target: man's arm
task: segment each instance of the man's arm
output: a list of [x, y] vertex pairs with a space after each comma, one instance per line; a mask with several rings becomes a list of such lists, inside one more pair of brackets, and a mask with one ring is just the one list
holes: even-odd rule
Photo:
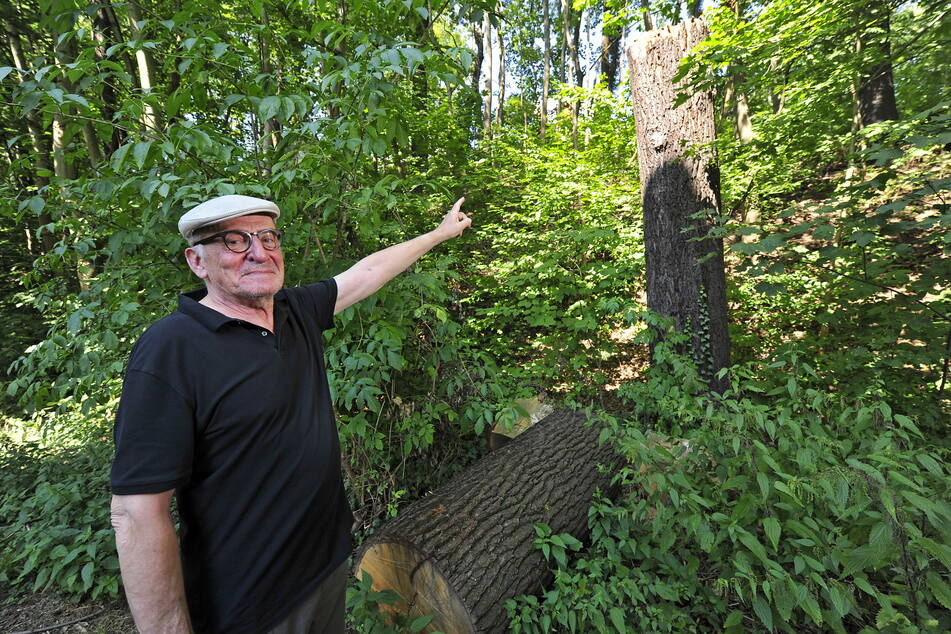
[[439, 244], [451, 238], [461, 235], [471, 224], [471, 219], [460, 210], [465, 198], [459, 198], [436, 229], [405, 242], [384, 249], [362, 259], [349, 269], [334, 278], [337, 285], [337, 298], [333, 314], [337, 314], [357, 302], [373, 294], [386, 283], [405, 270], [424, 254]]
[[191, 629], [184, 589], [178, 541], [169, 510], [173, 490], [161, 493], [138, 495], [113, 495], [111, 509], [112, 524], [114, 528], [122, 578], [128, 600], [138, 631], [144, 634], [188, 634]]

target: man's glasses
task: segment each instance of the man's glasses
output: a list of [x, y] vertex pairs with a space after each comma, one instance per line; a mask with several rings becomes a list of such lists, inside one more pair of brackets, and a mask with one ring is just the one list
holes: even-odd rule
[[229, 250], [236, 253], [243, 253], [250, 249], [253, 236], [256, 236], [265, 250], [274, 250], [280, 248], [284, 232], [276, 229], [266, 229], [255, 232], [248, 232], [240, 230], [230, 230], [217, 233], [195, 242], [193, 246], [207, 244], [219, 238]]

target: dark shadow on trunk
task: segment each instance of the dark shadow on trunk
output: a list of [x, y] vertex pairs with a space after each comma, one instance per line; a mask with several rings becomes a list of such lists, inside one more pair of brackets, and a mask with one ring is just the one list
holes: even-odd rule
[[715, 211], [718, 207], [719, 175], [716, 169], [709, 167], [706, 177], [712, 185], [713, 194], [701, 195], [694, 186], [695, 178], [682, 161], [669, 160], [651, 174], [644, 190], [644, 220], [648, 307], [656, 313], [673, 318], [677, 330], [689, 333], [691, 337], [689, 346], [680, 352], [691, 354], [701, 375], [714, 390], [722, 392], [728, 384], [715, 378], [716, 371], [729, 365], [729, 336], [727, 326], [725, 280], [722, 240], [706, 237], [715, 222]]

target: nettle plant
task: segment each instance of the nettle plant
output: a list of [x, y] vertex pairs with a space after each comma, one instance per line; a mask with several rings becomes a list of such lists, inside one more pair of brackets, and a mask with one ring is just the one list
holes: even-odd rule
[[[11, 593], [36, 592], [54, 589], [75, 596], [117, 596], [119, 592], [119, 563], [116, 554], [106, 495], [112, 450], [108, 426], [84, 419], [80, 411], [73, 411], [62, 424], [71, 428], [68, 434], [49, 433], [45, 441], [16, 441], [6, 434], [0, 433], [0, 540], [4, 545], [0, 553], [0, 581]], [[104, 420], [114, 403], [92, 409], [90, 420]]]
[[655, 364], [644, 383], [630, 383], [621, 390], [631, 406], [631, 420], [615, 420], [605, 435], [630, 462], [617, 476], [627, 492], [618, 502], [599, 498], [590, 509], [591, 545], [573, 560], [555, 559], [553, 588], [540, 597], [521, 597], [508, 603], [514, 632], [604, 630], [607, 618], [619, 631], [728, 631], [943, 632], [951, 628], [951, 479], [946, 466], [947, 448], [924, 436], [912, 418], [892, 408], [873, 385], [862, 397], [844, 399], [808, 362], [794, 355], [730, 368], [731, 388], [722, 395], [707, 392], [691, 361], [675, 353], [676, 335], [657, 345]]

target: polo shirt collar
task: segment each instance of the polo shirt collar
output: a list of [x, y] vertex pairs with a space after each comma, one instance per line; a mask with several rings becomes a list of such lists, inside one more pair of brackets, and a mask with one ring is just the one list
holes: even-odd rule
[[[207, 293], [205, 287], [179, 294], [178, 311], [191, 317], [210, 330], [215, 332], [221, 329], [226, 323], [237, 323], [241, 320], [225, 315], [200, 303]], [[286, 297], [282, 288], [275, 296], [274, 316], [275, 322], [275, 328], [284, 321], [285, 315], [284, 305], [286, 301]]]

